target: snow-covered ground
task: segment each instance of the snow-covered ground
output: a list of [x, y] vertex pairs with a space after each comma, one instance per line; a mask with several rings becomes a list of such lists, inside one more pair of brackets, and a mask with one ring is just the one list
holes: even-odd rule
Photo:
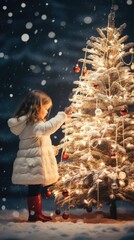
[[69, 218], [65, 220], [63, 219], [62, 214], [66, 209], [62, 209], [61, 216], [55, 215], [54, 208], [54, 204], [52, 207], [52, 211], [50, 211], [51, 200], [48, 200], [50, 204], [48, 204], [48, 210], [43, 207], [43, 212], [47, 215], [53, 215], [53, 221], [49, 222], [43, 223], [39, 221], [35, 223], [31, 223], [27, 222], [28, 213], [26, 207], [18, 210], [14, 209], [4, 209], [0, 211], [0, 239], [5, 240], [19, 240], [17, 239], [26, 240], [35, 240], [33, 239], [43, 240], [93, 240], [91, 239], [98, 240], [134, 240], [134, 212], [133, 205], [124, 205], [120, 204], [118, 207], [118, 220], [110, 219], [109, 214], [109, 206], [107, 206], [103, 209], [99, 211], [94, 210], [90, 213], [88, 213], [84, 210], [76, 209], [71, 209], [69, 212]]

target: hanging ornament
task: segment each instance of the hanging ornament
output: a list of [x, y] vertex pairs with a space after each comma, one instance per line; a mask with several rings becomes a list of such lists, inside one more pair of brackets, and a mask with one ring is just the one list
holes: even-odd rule
[[111, 159], [114, 159], [112, 160], [116, 159], [116, 152], [112, 152], [111, 155]]
[[93, 207], [89, 206], [87, 207], [86, 208], [87, 213], [88, 212], [92, 212], [92, 208]]
[[95, 115], [98, 116], [100, 116], [102, 114], [102, 110], [99, 108], [98, 107], [95, 111]]
[[110, 199], [115, 199], [115, 195], [113, 194], [111, 194], [109, 195]]
[[120, 114], [123, 116], [126, 115], [128, 111], [126, 107], [125, 106], [120, 110]]
[[69, 155], [65, 153], [62, 154], [62, 159], [65, 160], [67, 160], [69, 157]]
[[131, 182], [130, 185], [133, 189], [134, 187], [134, 182]]
[[108, 111], [109, 111], [113, 110], [113, 106], [111, 105], [108, 106]]
[[114, 190], [118, 189], [118, 186], [116, 182], [114, 182], [111, 184], [111, 188]]
[[82, 73], [84, 77], [88, 72], [87, 67], [84, 67], [84, 68]]
[[55, 211], [56, 215], [60, 215], [61, 213], [61, 211], [58, 207]]
[[126, 178], [126, 173], [122, 171], [119, 173], [119, 179], [123, 180], [124, 179]]
[[75, 73], [79, 73], [80, 72], [80, 68], [78, 64], [76, 64], [73, 69]]
[[93, 86], [96, 90], [98, 88], [98, 84], [96, 83], [94, 83]]
[[126, 185], [124, 180], [119, 180], [119, 184], [122, 188], [123, 187]]
[[52, 193], [48, 188], [45, 192], [45, 197], [47, 197], [47, 198], [51, 196], [52, 194]]
[[69, 217], [69, 213], [68, 212], [64, 212], [62, 215], [63, 219], [68, 219]]
[[63, 189], [62, 194], [64, 197], [70, 196], [69, 195], [69, 190], [67, 189]]
[[102, 208], [103, 208], [103, 204], [101, 202], [98, 207], [99, 209]]

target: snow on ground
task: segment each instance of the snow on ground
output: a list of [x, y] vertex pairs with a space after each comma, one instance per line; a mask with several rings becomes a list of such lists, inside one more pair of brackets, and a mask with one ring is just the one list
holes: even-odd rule
[[[5, 210], [0, 212], [0, 239], [3, 240], [32, 240], [36, 239], [41, 240], [96, 240], [134, 240], [134, 216], [133, 212], [129, 212], [125, 213], [123, 211], [118, 214], [118, 220], [110, 219], [109, 214], [101, 211], [96, 211], [91, 213], [87, 213], [83, 210], [71, 210], [69, 218], [65, 220], [61, 216], [53, 215], [53, 222], [47, 222], [43, 223], [39, 221], [35, 223], [31, 223], [27, 222], [27, 218], [28, 214], [26, 209], [22, 209], [18, 211], [14, 210]], [[45, 211], [45, 215], [51, 215], [51, 211]]]

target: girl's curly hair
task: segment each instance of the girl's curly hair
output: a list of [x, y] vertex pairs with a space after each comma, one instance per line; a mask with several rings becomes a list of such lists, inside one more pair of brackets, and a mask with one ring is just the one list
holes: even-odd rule
[[49, 103], [52, 105], [52, 100], [47, 94], [40, 90], [31, 90], [33, 91], [29, 92], [23, 100], [18, 110], [16, 111], [15, 116], [16, 117], [18, 118], [24, 115], [27, 115], [28, 117], [28, 122], [34, 122], [42, 120], [39, 117], [39, 113], [42, 105], [45, 105]]

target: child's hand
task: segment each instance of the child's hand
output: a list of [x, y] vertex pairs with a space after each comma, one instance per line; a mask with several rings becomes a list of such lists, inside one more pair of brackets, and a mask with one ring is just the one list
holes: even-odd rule
[[74, 112], [75, 112], [75, 108], [71, 105], [70, 106], [65, 108], [64, 110], [67, 115], [69, 116], [70, 115]]
[[59, 151], [58, 146], [53, 146], [54, 152], [56, 157], [58, 155]]

